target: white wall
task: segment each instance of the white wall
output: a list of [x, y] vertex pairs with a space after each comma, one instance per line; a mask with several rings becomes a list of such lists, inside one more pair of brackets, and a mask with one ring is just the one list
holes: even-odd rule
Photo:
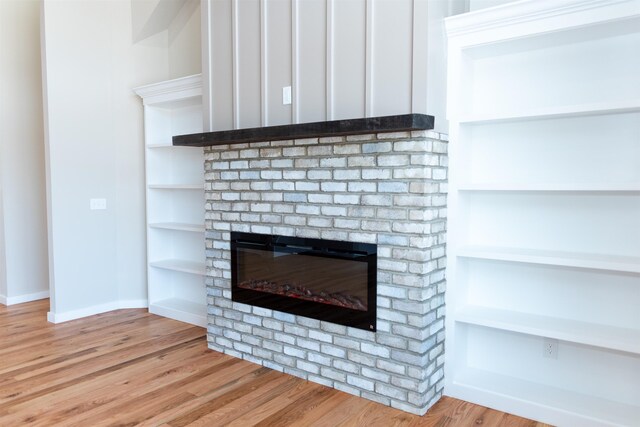
[[[166, 32], [134, 45], [132, 36], [131, 4], [127, 1], [96, 0], [92, 1], [70, 0], [43, 3], [43, 76], [45, 83], [45, 103], [48, 176], [48, 204], [52, 301], [50, 320], [59, 321], [120, 307], [146, 304], [144, 200], [143, 121], [141, 103], [130, 89], [143, 84], [164, 80], [168, 75], [168, 60]], [[107, 210], [89, 210], [89, 198], [107, 198]]]
[[[442, 20], [458, 2], [414, 0], [202, 0], [203, 26], [203, 74], [208, 77], [205, 82], [205, 126], [214, 130], [408, 113], [426, 113], [436, 116], [436, 129], [446, 132], [445, 114], [445, 77], [444, 36]], [[282, 87], [291, 85], [293, 90], [293, 105], [282, 105]]]
[[201, 73], [201, 23], [200, 2], [196, 0], [188, 0], [178, 14], [172, 21], [168, 28], [169, 70], [169, 78], [172, 79]]
[[47, 271], [48, 267], [45, 195], [44, 151], [42, 113], [42, 89], [41, 85], [39, 23], [40, 9], [39, 2], [35, 0], [2, 0], [0, 4], [0, 201], [0, 266], [0, 298], [3, 302], [14, 303], [46, 297], [49, 289]]

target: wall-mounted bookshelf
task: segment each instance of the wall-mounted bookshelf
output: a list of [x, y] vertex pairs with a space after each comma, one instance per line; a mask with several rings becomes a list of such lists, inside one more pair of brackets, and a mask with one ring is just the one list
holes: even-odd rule
[[[640, 22], [640, 0], [566, 0], [562, 2], [518, 1], [448, 18], [450, 154], [448, 250], [446, 394], [483, 405], [555, 425], [637, 425], [640, 415], [640, 284]], [[556, 358], [544, 357], [543, 348], [546, 339], [558, 340]]]
[[136, 89], [136, 93], [143, 99], [145, 114], [145, 139], [147, 218], [148, 295], [150, 312], [201, 326], [206, 326], [206, 310], [204, 228], [204, 188], [203, 153], [201, 149], [172, 146], [172, 139], [174, 135], [202, 132], [202, 92], [200, 75], [196, 75], [145, 86]]

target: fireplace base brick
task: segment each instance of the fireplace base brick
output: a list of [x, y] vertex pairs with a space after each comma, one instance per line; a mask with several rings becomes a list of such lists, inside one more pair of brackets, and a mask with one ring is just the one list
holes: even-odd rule
[[[431, 131], [416, 131], [215, 146], [205, 147], [208, 345], [212, 349], [409, 412], [422, 415], [441, 397], [443, 388], [444, 340], [445, 244], [446, 222], [447, 136]], [[377, 332], [366, 331], [231, 301], [230, 231], [236, 231], [372, 243], [378, 244]]]

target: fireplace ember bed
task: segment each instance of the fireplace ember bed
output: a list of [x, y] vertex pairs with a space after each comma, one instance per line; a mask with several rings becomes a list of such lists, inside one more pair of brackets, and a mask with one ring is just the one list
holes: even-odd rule
[[239, 302], [371, 331], [376, 329], [377, 246], [373, 244], [250, 233], [231, 232], [232, 301]]

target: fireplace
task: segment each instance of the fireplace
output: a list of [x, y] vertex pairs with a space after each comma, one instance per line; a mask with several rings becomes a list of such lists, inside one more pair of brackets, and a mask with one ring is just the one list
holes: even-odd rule
[[373, 244], [251, 233], [231, 232], [232, 301], [243, 303], [371, 331], [376, 331], [377, 246]]

